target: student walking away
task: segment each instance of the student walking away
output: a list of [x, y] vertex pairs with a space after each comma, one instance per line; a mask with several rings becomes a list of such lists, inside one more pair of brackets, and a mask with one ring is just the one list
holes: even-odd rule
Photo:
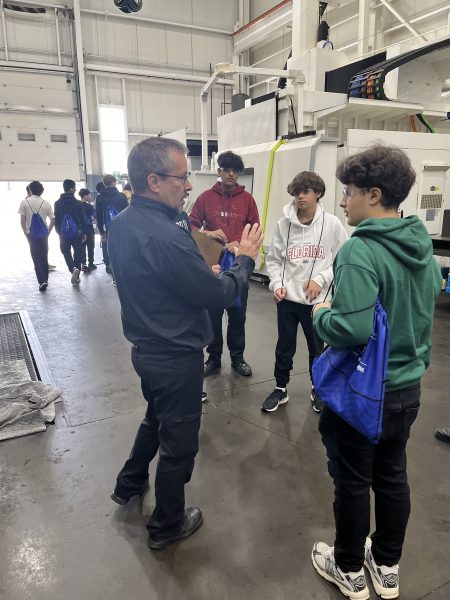
[[53, 227], [55, 222], [53, 210], [49, 202], [41, 197], [44, 191], [43, 185], [38, 181], [32, 181], [27, 188], [28, 196], [21, 203], [18, 212], [20, 216], [21, 227], [28, 241], [37, 279], [39, 286], [39, 291], [43, 292], [47, 289], [49, 268], [48, 261], [48, 237]]
[[198, 448], [203, 374], [203, 348], [212, 339], [212, 330], [206, 309], [225, 308], [246, 286], [263, 238], [259, 225], [246, 227], [235, 251], [236, 261], [228, 272], [217, 278], [201, 256], [193, 239], [175, 221], [191, 187], [187, 166], [185, 146], [173, 139], [158, 137], [143, 140], [133, 148], [128, 159], [128, 171], [134, 193], [128, 210], [121, 212], [108, 227], [108, 249], [117, 283], [124, 335], [132, 344], [131, 356], [133, 365], [141, 381], [142, 392], [147, 403], [146, 415], [138, 430], [131, 454], [118, 476], [112, 499], [119, 504], [126, 504], [131, 496], [140, 495], [147, 488], [149, 464], [159, 451], [155, 482], [156, 505], [148, 523], [148, 546], [156, 550], [189, 536], [199, 528], [203, 519], [201, 511], [198, 507], [185, 507], [184, 485], [190, 481]]
[[[86, 236], [86, 239], [83, 243], [83, 249], [82, 266], [81, 268], [83, 272], [89, 272], [98, 268], [94, 263], [95, 233], [93, 224], [94, 214], [92, 203], [91, 191], [83, 187], [79, 192], [80, 199], [81, 199], [84, 216]], [[87, 254], [87, 261], [86, 258], [86, 252]]]
[[[190, 217], [190, 221], [194, 229], [202, 228], [205, 234], [218, 241], [231, 251], [237, 246], [246, 225], [259, 223], [259, 215], [255, 201], [243, 186], [237, 184], [238, 179], [245, 166], [241, 157], [231, 152], [223, 152], [218, 159], [218, 172], [220, 179], [211, 189], [206, 191], [199, 196], [194, 205]], [[225, 307], [228, 316], [227, 337], [227, 343], [230, 354], [232, 367], [240, 376], [252, 376], [251, 366], [244, 360], [245, 340], [245, 328], [248, 292], [248, 287], [244, 287], [238, 305]], [[214, 338], [207, 348], [208, 358], [204, 366], [205, 377], [221, 369], [221, 357], [223, 349], [222, 323], [224, 308], [215, 308], [209, 311], [214, 333]]]
[[126, 183], [123, 187], [123, 193], [126, 197], [129, 204], [130, 203], [132, 195], [132, 188], [130, 183]]
[[[320, 575], [338, 586], [342, 593], [351, 599], [369, 599], [364, 563], [377, 594], [384, 598], [397, 598], [399, 594], [399, 566], [410, 510], [410, 494], [406, 470], [406, 445], [420, 406], [420, 381], [430, 362], [432, 324], [435, 302], [440, 292], [442, 280], [440, 270], [434, 257], [431, 240], [421, 220], [416, 216], [399, 219], [399, 206], [408, 195], [415, 181], [415, 173], [406, 154], [400, 149], [379, 144], [347, 158], [338, 166], [337, 177], [345, 186], [341, 203], [349, 224], [356, 227], [350, 239], [342, 247], [334, 263], [335, 291], [332, 303], [321, 303], [314, 306], [313, 321], [318, 335], [331, 347], [344, 348], [365, 344], [372, 334], [375, 304], [378, 296], [387, 314], [390, 333], [390, 344], [381, 438], [376, 446], [327, 407], [321, 413], [319, 429], [328, 455], [329, 472], [334, 480], [335, 493], [334, 510], [336, 531], [334, 547], [318, 541], [312, 551], [313, 565]], [[371, 486], [375, 497], [375, 528], [370, 538], [370, 498]]]
[[116, 189], [117, 182], [114, 176], [110, 174], [104, 174], [103, 179], [104, 188], [100, 192], [96, 200], [96, 215], [97, 225], [101, 238], [101, 244], [103, 256], [103, 261], [106, 267], [106, 272], [112, 274], [107, 247], [107, 230], [112, 220], [123, 210], [128, 207], [127, 197]]
[[67, 179], [63, 183], [64, 192], [55, 203], [55, 227], [57, 232], [60, 237], [60, 249], [64, 257], [67, 266], [72, 275], [71, 280], [72, 285], [80, 283], [80, 273], [83, 256], [83, 242], [86, 238], [87, 227], [85, 221], [84, 211], [80, 201], [75, 198], [76, 185], [73, 180]]
[[[325, 193], [325, 184], [321, 177], [314, 172], [304, 171], [294, 177], [286, 190], [294, 199], [283, 208], [284, 216], [277, 224], [266, 261], [267, 270], [270, 280], [270, 289], [274, 294], [277, 310], [278, 339], [275, 354], [275, 368], [274, 373], [276, 384], [274, 391], [265, 399], [261, 407], [262, 411], [268, 413], [276, 411], [279, 406], [288, 402], [289, 398], [287, 390], [296, 350], [298, 324], [302, 327], [308, 347], [310, 381], [313, 359], [323, 351], [323, 342], [315, 332], [312, 323], [311, 311], [313, 306], [331, 294], [330, 287], [333, 279], [332, 264], [340, 248], [348, 237], [340, 220], [335, 216], [325, 212], [320, 202]], [[314, 412], [321, 412], [321, 402], [312, 384], [310, 398]]]

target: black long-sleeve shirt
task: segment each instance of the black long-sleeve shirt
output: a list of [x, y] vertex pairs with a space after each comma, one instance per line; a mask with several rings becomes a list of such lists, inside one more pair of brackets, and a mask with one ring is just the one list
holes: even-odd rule
[[213, 336], [207, 309], [225, 308], [231, 305], [247, 283], [254, 267], [254, 261], [247, 256], [238, 256], [230, 271], [217, 277], [202, 258], [194, 241], [189, 233], [175, 223], [176, 211], [159, 202], [141, 196], [133, 195], [129, 208], [114, 219], [108, 229], [108, 251], [120, 298], [123, 329], [126, 338], [134, 345], [145, 348], [149, 352], [173, 354], [180, 352], [199, 351], [211, 341]]

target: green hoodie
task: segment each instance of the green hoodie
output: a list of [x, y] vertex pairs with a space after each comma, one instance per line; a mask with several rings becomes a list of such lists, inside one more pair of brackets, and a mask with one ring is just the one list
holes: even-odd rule
[[440, 292], [442, 281], [440, 270], [432, 252], [432, 243], [424, 226], [417, 216], [404, 218], [366, 219], [357, 226], [351, 238], [341, 248], [334, 262], [335, 290], [331, 309], [318, 309], [314, 319], [314, 326], [319, 336], [329, 345], [339, 348], [366, 343], [372, 331], [375, 300], [378, 294], [387, 313], [390, 327], [390, 348], [386, 390], [404, 389], [419, 382], [430, 361], [431, 335], [435, 301]]

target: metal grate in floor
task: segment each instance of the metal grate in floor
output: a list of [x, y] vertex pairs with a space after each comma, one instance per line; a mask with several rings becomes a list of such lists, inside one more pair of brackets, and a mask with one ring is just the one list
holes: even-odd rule
[[39, 380], [38, 376], [22, 323], [20, 313], [5, 313], [0, 315], [0, 362], [8, 361], [25, 360], [31, 379], [35, 381]]

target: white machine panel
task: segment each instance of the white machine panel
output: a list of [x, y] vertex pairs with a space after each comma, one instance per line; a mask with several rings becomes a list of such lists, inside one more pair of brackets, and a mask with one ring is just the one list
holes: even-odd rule
[[236, 111], [220, 117], [217, 120], [217, 128], [219, 144], [219, 152], [245, 146], [274, 141], [277, 136], [277, 117], [276, 100], [273, 98], [268, 100], [241, 110]]

